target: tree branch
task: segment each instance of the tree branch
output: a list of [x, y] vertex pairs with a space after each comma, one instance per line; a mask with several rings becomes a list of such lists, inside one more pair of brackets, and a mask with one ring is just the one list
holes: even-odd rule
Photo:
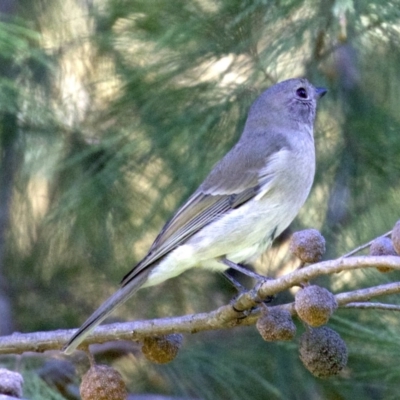
[[353, 303], [348, 303], [345, 307], [345, 308], [366, 309], [375, 309], [387, 311], [400, 311], [400, 305], [388, 304], [375, 302], [373, 303], [362, 303], [355, 302]]
[[[344, 255], [341, 257], [349, 257], [355, 254], [360, 251], [365, 249], [369, 247], [377, 238], [375, 238], [370, 241], [361, 245]], [[380, 236], [378, 237], [382, 237], [382, 238], [390, 236], [392, 234], [392, 230], [391, 230]]]
[[[340, 258], [335, 260], [325, 261], [299, 269], [279, 278], [266, 280], [253, 289], [238, 296], [231, 304], [222, 306], [212, 312], [195, 314], [177, 317], [121, 323], [100, 326], [85, 340], [84, 344], [102, 343], [113, 340], [140, 340], [144, 337], [174, 333], [195, 333], [203, 331], [229, 328], [254, 324], [258, 318], [260, 310], [254, 308], [263, 299], [322, 275], [326, 275], [363, 268], [378, 267], [388, 267], [400, 270], [400, 257], [394, 256], [364, 256], [362, 257]], [[76, 330], [56, 330], [58, 331], [29, 333], [15, 333], [9, 336], [0, 337], [0, 354], [19, 354], [29, 351], [40, 352], [60, 349]], [[383, 310], [400, 310], [399, 306], [378, 303], [364, 304], [359, 303], [378, 296], [400, 293], [400, 281], [338, 294], [336, 296], [339, 306], [345, 308], [379, 308]], [[282, 305], [273, 306], [289, 310], [295, 316], [294, 302]], [[244, 314], [234, 310], [244, 310]]]

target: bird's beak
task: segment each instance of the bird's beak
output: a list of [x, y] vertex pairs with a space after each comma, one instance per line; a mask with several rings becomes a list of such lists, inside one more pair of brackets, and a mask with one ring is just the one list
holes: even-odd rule
[[316, 94], [318, 99], [322, 97], [327, 93], [327, 89], [326, 89], [322, 87], [317, 87], [316, 90]]

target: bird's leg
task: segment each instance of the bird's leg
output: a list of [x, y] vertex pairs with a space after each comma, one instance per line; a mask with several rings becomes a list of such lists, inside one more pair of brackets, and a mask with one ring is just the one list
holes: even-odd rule
[[266, 277], [258, 274], [245, 268], [240, 265], [233, 262], [224, 257], [219, 259], [219, 261], [227, 266], [240, 272], [258, 281], [263, 281], [269, 278]]
[[[261, 285], [266, 280], [272, 279], [249, 270], [240, 265], [237, 264], [231, 261], [226, 258], [221, 258], [219, 261], [227, 266], [240, 272], [254, 279], [258, 282], [257, 286]], [[238, 282], [226, 272], [223, 272], [224, 275], [232, 284], [238, 291], [240, 293], [246, 289]], [[274, 296], [269, 296], [263, 300], [259, 299], [259, 303], [267, 303], [271, 302]]]
[[246, 291], [246, 288], [241, 284], [226, 271], [223, 271], [223, 275], [235, 288], [238, 292], [239, 293]]
[[240, 294], [245, 292], [246, 288], [242, 285], [226, 271], [223, 271], [223, 275], [235, 288], [238, 292], [238, 294], [234, 296], [231, 302], [233, 309], [238, 313], [242, 315], [237, 319], [242, 319], [247, 317], [250, 314], [251, 310], [241, 310], [237, 309], [234, 305], [236, 299]]

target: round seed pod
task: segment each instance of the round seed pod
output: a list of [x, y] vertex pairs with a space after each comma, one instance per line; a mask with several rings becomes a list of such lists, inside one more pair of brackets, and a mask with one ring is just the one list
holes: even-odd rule
[[182, 334], [169, 334], [169, 335], [150, 337], [146, 337], [143, 342], [142, 348], [142, 352], [147, 359], [153, 362], [161, 364], [167, 363], [173, 360], [176, 356], [181, 346], [183, 338]]
[[318, 328], [309, 328], [300, 338], [299, 356], [305, 367], [315, 376], [321, 378], [325, 378], [336, 375], [347, 365], [348, 353], [346, 344], [337, 332], [327, 327], [320, 327]]
[[315, 285], [310, 285], [298, 291], [295, 296], [295, 309], [300, 319], [312, 327], [317, 327], [326, 324], [331, 316], [338, 306], [335, 296], [325, 288]]
[[290, 251], [305, 263], [313, 263], [317, 262], [321, 260], [322, 256], [325, 252], [325, 240], [318, 230], [314, 229], [308, 229], [296, 232], [292, 236], [290, 243]]
[[391, 236], [394, 248], [398, 255], [400, 255], [400, 220], [398, 220], [393, 228]]
[[80, 392], [82, 400], [127, 400], [127, 392], [125, 384], [119, 372], [109, 366], [103, 365], [93, 365], [83, 377], [80, 388]]
[[4, 368], [0, 368], [0, 397], [9, 398], [6, 396], [13, 396], [13, 398], [22, 398], [23, 392], [23, 377], [20, 373], [8, 370]]
[[[369, 254], [373, 256], [398, 255], [397, 254], [393, 245], [392, 240], [386, 237], [377, 237], [372, 243], [369, 250]], [[377, 267], [377, 271], [378, 270], [383, 273], [387, 273], [388, 272], [393, 271], [393, 268], [387, 267]]]
[[289, 311], [277, 308], [266, 308], [262, 313], [257, 322], [256, 327], [262, 337], [266, 341], [285, 341], [292, 340], [296, 333], [296, 327], [292, 319], [291, 315]]

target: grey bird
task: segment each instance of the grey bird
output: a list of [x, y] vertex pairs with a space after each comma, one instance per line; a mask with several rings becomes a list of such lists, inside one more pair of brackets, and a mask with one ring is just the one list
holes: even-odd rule
[[296, 216], [309, 194], [315, 174], [315, 151], [313, 131], [317, 100], [326, 93], [326, 89], [315, 87], [305, 79], [290, 79], [274, 85], [262, 93], [251, 106], [243, 132], [238, 142], [215, 166], [201, 185], [166, 224], [155, 240], [146, 256], [124, 277], [118, 290], [109, 298], [88, 318], [65, 346], [64, 351], [68, 354], [72, 353], [93, 330], [118, 306], [123, 303], [141, 288], [155, 285], [180, 274], [189, 268], [198, 267], [225, 272], [229, 267], [240, 268], [237, 264], [255, 260], [270, 246], [275, 238], [286, 229]]

